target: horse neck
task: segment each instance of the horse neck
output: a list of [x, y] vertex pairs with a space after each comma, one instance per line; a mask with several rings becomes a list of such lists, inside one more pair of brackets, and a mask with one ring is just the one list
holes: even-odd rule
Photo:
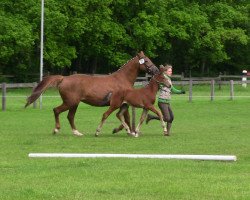
[[157, 82], [154, 80], [153, 79], [152, 77], [147, 87], [147, 89], [151, 91], [155, 96], [157, 92], [158, 91], [158, 87], [159, 87]]
[[133, 86], [133, 84], [135, 81], [139, 73], [139, 64], [138, 59], [139, 58], [135, 57], [133, 58], [124, 65], [117, 71], [113, 74], [123, 77], [125, 77]]

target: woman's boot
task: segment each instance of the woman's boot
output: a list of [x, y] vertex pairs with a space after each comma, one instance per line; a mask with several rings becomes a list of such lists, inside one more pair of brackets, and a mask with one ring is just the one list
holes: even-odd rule
[[172, 124], [173, 123], [167, 123], [167, 133], [163, 135], [166, 136], [170, 136], [170, 131]]

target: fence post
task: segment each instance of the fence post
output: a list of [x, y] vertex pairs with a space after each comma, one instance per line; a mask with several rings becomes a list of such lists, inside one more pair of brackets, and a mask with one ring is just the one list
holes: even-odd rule
[[214, 99], [214, 90], [215, 80], [211, 80], [211, 101], [215, 100]]
[[6, 111], [6, 83], [2, 83], [2, 111]]
[[220, 82], [222, 82], [222, 78], [221, 77], [222, 73], [220, 71], [218, 78], [219, 91], [220, 89], [221, 91], [221, 87], [222, 83]]
[[181, 80], [185, 79], [184, 78], [184, 72], [182, 72], [181, 75]]
[[[34, 101], [33, 106], [33, 108], [37, 108], [37, 101]], [[33, 88], [34, 89], [37, 85], [37, 83], [35, 81]]]
[[219, 90], [221, 90], [221, 81], [220, 79], [218, 83], [219, 87]]
[[189, 81], [189, 102], [192, 102], [192, 89], [193, 83], [191, 78]]
[[232, 80], [230, 80], [230, 100], [233, 100], [234, 98], [234, 81]]

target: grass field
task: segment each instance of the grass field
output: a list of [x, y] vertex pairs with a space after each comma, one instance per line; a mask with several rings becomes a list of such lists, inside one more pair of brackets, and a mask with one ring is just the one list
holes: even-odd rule
[[[76, 124], [80, 132], [85, 133], [84, 137], [74, 137], [71, 133], [70, 127], [66, 117], [67, 113], [61, 114], [61, 122], [62, 128], [59, 135], [51, 135], [54, 124], [52, 108], [60, 104], [60, 98], [54, 97], [45, 97], [58, 95], [57, 91], [51, 89], [43, 95], [43, 110], [31, 108], [23, 109], [25, 98], [19, 96], [26, 96], [30, 94], [30, 90], [8, 90], [7, 105], [7, 112], [0, 112], [0, 199], [6, 200], [11, 199], [126, 199], [195, 199], [199, 200], [222, 199], [250, 199], [250, 88], [245, 89], [239, 86], [235, 87], [235, 101], [229, 101], [229, 87], [223, 86], [222, 90], [216, 89], [214, 102], [209, 101], [209, 86], [194, 86], [193, 103], [188, 103], [188, 94], [180, 96], [174, 95], [172, 102], [175, 118], [171, 137], [163, 137], [159, 121], [154, 121], [142, 126], [143, 135], [138, 138], [128, 137], [124, 131], [116, 135], [111, 134], [113, 128], [119, 124], [114, 114], [109, 118], [103, 128], [102, 134], [98, 138], [94, 137], [95, 130], [101, 118], [102, 113], [108, 108], [97, 108], [84, 104], [80, 104], [76, 117]], [[211, 154], [236, 155], [238, 160], [234, 162], [171, 160], [152, 159], [84, 158], [69, 159], [55, 158], [28, 158], [29, 152], [86, 153], [129, 153], [152, 154]], [[141, 111], [137, 109], [137, 117]]]

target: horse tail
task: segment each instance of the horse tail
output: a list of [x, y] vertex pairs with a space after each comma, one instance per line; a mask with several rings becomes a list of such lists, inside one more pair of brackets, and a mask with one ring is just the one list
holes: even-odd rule
[[63, 78], [64, 77], [60, 75], [56, 75], [54, 76], [48, 76], [43, 79], [33, 90], [31, 95], [27, 98], [27, 102], [25, 106], [25, 108], [31, 104], [38, 99], [43, 92], [50, 87], [58, 87], [58, 85], [62, 82]]

